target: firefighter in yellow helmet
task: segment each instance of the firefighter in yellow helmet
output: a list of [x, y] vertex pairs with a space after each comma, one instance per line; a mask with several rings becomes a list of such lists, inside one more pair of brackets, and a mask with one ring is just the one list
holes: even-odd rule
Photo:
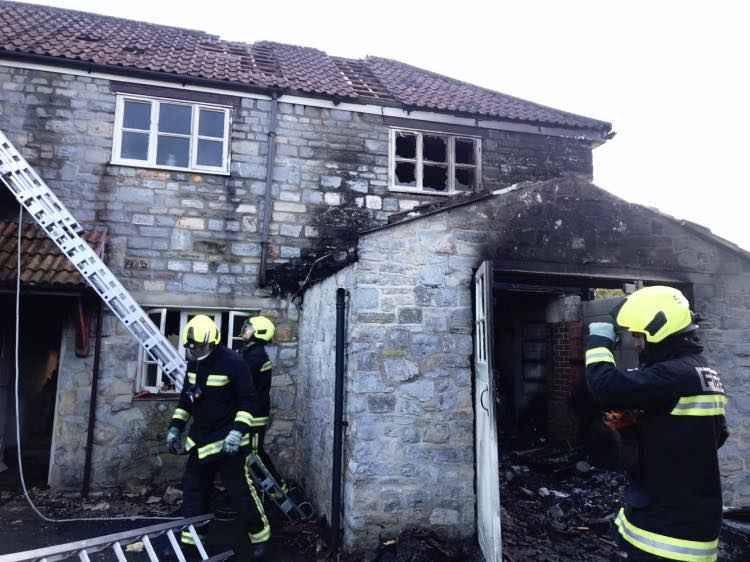
[[[178, 405], [174, 412], [167, 434], [167, 445], [172, 452], [179, 453], [182, 449], [181, 436], [189, 419], [193, 421], [183, 447], [188, 455], [183, 481], [183, 517], [191, 517], [209, 512], [214, 480], [217, 471], [228, 492], [242, 532], [237, 545], [240, 551], [247, 549], [252, 560], [262, 560], [265, 554], [265, 546], [270, 537], [270, 527], [258, 493], [245, 471], [245, 460], [251, 445], [250, 430], [256, 423], [252, 412], [256, 410], [257, 394], [247, 367], [239, 356], [220, 344], [220, 333], [214, 321], [206, 315], [197, 315], [188, 322], [182, 334], [182, 341], [188, 362], [186, 374]], [[193, 538], [185, 531], [181, 536], [182, 543], [193, 544]]]
[[624, 299], [612, 312], [616, 325], [634, 335], [640, 352], [640, 369], [624, 371], [617, 369], [612, 351], [616, 339], [614, 325], [598, 322], [589, 325], [589, 334], [586, 344], [586, 378], [593, 397], [602, 410], [619, 409], [636, 409], [642, 411], [632, 433], [637, 446], [638, 458], [629, 471], [629, 484], [615, 523], [629, 560], [644, 561], [670, 560], [711, 562], [717, 559], [718, 539], [722, 516], [722, 498], [717, 452], [728, 436], [724, 415], [727, 398], [718, 372], [703, 355], [697, 335], [698, 326], [685, 296], [677, 289], [664, 286], [654, 286], [640, 289]]
[[253, 451], [281, 487], [284, 492], [288, 491], [286, 483], [264, 448], [264, 441], [270, 420], [270, 392], [272, 381], [272, 371], [273, 365], [268, 355], [265, 345], [271, 342], [275, 334], [275, 327], [272, 321], [266, 317], [261, 315], [248, 318], [243, 324], [241, 335], [246, 347], [242, 350], [242, 357], [249, 368], [258, 397], [258, 407], [256, 420], [252, 432], [251, 443]]

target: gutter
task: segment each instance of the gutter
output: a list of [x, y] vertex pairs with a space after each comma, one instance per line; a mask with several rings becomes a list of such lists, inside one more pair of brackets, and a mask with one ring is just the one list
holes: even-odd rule
[[272, 193], [273, 175], [276, 147], [276, 140], [278, 121], [278, 93], [273, 93], [271, 101], [271, 111], [268, 135], [268, 148], [266, 158], [266, 176], [261, 231], [261, 249], [258, 285], [260, 287], [265, 287], [267, 283], [267, 267], [269, 248], [269, 240], [270, 224], [272, 213]]

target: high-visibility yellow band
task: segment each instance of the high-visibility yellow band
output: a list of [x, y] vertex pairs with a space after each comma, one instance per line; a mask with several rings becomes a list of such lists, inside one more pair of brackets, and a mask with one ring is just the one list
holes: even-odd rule
[[245, 424], [251, 427], [259, 427], [267, 425], [269, 420], [268, 416], [261, 417], [257, 417], [253, 416], [250, 412], [244, 411], [238, 411], [235, 417], [235, 422], [240, 422]]
[[272, 366], [273, 366], [272, 362], [270, 361], [271, 360], [267, 361], [261, 366], [260, 371], [261, 372], [269, 371], [272, 370]]
[[198, 450], [198, 459], [202, 460], [209, 456], [220, 453], [223, 448], [224, 439], [201, 446]]
[[595, 363], [603, 362], [615, 364], [615, 358], [611, 351], [605, 347], [599, 347], [595, 348], [587, 349], [585, 356], [585, 365], [588, 366]]
[[718, 539], [711, 541], [693, 541], [666, 536], [641, 529], [629, 522], [626, 517], [622, 507], [615, 521], [621, 536], [628, 542], [640, 550], [668, 559], [689, 562], [713, 562], [717, 560], [718, 544]]
[[681, 397], [671, 412], [671, 415], [680, 416], [712, 416], [725, 415], [725, 407], [728, 400], [725, 395], [717, 394], [710, 394], [708, 395], [700, 395], [685, 397]]
[[206, 383], [208, 387], [219, 387], [227, 385], [229, 381], [229, 376], [223, 375], [211, 374], [213, 375], [208, 375], [207, 379], [207, 383]]
[[185, 443], [185, 449], [186, 451], [190, 451], [195, 445], [195, 442], [189, 437], [187, 437]]
[[258, 513], [263, 524], [262, 529], [256, 533], [248, 533], [251, 543], [255, 544], [265, 542], [269, 540], [271, 536], [271, 529], [261, 500], [249, 474], [248, 464], [245, 462], [244, 470], [246, 483]]
[[187, 379], [189, 384], [192, 385], [196, 385], [197, 375], [195, 372], [188, 372], [187, 375]]
[[172, 419], [175, 419], [183, 421], [187, 421], [190, 417], [190, 413], [187, 411], [183, 409], [178, 407], [179, 408], [176, 408], [173, 414]]
[[[183, 530], [180, 535], [180, 539], [183, 544], [196, 545], [192, 535], [189, 530]], [[198, 533], [199, 539], [203, 540], [205, 536]]]

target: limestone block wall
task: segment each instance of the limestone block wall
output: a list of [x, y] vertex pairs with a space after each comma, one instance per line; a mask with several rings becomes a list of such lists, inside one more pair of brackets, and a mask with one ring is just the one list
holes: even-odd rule
[[[331, 521], [334, 403], [336, 319], [336, 293], [339, 288], [351, 289], [355, 264], [313, 286], [305, 293], [304, 308], [300, 324], [299, 413], [296, 427], [301, 466], [300, 479], [303, 488], [319, 514]], [[345, 343], [348, 347], [349, 333], [346, 329]], [[347, 306], [347, 315], [350, 319], [350, 308]], [[351, 372], [345, 369], [347, 379]]]

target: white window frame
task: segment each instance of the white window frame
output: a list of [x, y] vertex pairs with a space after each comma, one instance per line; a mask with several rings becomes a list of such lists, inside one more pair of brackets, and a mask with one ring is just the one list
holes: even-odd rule
[[[146, 168], [205, 173], [223, 175], [230, 175], [230, 157], [229, 142], [232, 115], [230, 107], [210, 104], [156, 97], [150, 97], [126, 94], [117, 94], [116, 101], [114, 135], [111, 160], [110, 164]], [[171, 166], [156, 163], [159, 136], [170, 136], [184, 138], [189, 135], [170, 133], [160, 133], [158, 130], [160, 103], [166, 103], [191, 107], [191, 125], [189, 155], [189, 163], [187, 167]], [[149, 133], [147, 160], [121, 158], [121, 152], [123, 132], [132, 131], [123, 127], [125, 101], [131, 101], [151, 104]], [[222, 166], [214, 166], [198, 165], [197, 156], [199, 140], [211, 140], [218, 141], [219, 137], [208, 137], [199, 135], [199, 118], [201, 109], [212, 111], [219, 111], [224, 113], [224, 126], [222, 142]], [[146, 130], [131, 130], [142, 133]]]
[[[221, 334], [222, 326], [222, 318], [224, 313], [228, 313], [228, 328], [226, 341], [219, 342], [231, 349], [238, 349], [237, 341], [241, 339], [233, 336], [235, 322], [255, 315], [258, 311], [215, 309], [204, 309], [156, 307], [145, 310], [148, 316], [160, 315], [157, 326], [163, 335], [166, 329], [167, 312], [180, 312], [178, 335], [182, 333], [190, 317], [199, 314], [207, 315], [213, 319]], [[140, 347], [139, 352], [139, 361], [137, 375], [137, 392], [153, 395], [176, 396], [176, 391], [161, 388], [165, 380], [161, 368], [157, 368], [155, 386], [146, 385], [147, 365], [152, 364], [158, 364]], [[181, 357], [185, 357], [184, 347], [180, 337], [177, 348]]]
[[[473, 190], [479, 190], [481, 186], [482, 172], [482, 160], [481, 137], [467, 134], [448, 133], [443, 131], [414, 129], [399, 127], [389, 129], [389, 189], [396, 192], [415, 193], [442, 196], [449, 196], [470, 191], [470, 190], [455, 190], [455, 168], [471, 168], [475, 169], [476, 184]], [[447, 153], [448, 165], [448, 181], [445, 191], [440, 191], [423, 187], [423, 167], [425, 163], [431, 164], [423, 159], [423, 135], [434, 136], [440, 136], [448, 139]], [[396, 156], [396, 137], [397, 133], [405, 133], [417, 135], [415, 159], [409, 159]], [[455, 139], [466, 139], [474, 142], [475, 152], [475, 165], [455, 163]], [[398, 161], [407, 162], [413, 162], [415, 166], [416, 186], [397, 184], [396, 165]]]

